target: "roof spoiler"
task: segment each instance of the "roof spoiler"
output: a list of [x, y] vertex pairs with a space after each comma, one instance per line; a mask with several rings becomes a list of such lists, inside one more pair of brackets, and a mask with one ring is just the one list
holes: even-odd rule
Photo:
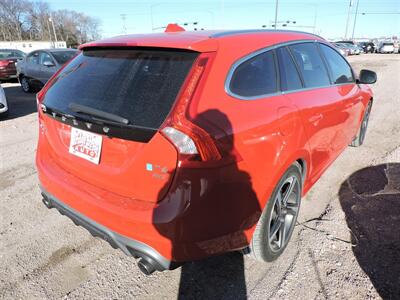
[[176, 24], [172, 23], [171, 23], [169, 24], [168, 24], [165, 30], [165, 32], [180, 32], [185, 31], [185, 29], [177, 24], [175, 23]]

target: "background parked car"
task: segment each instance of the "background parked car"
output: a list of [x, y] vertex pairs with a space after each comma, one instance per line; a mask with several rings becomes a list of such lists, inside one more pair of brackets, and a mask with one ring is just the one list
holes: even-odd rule
[[0, 116], [3, 117], [8, 114], [8, 106], [5, 94], [3, 89], [0, 84]]
[[19, 50], [13, 49], [0, 49], [0, 80], [8, 80], [17, 77], [17, 73], [16, 69], [15, 64], [18, 60], [22, 60], [25, 56], [26, 54], [23, 52]]
[[73, 49], [48, 49], [46, 50], [39, 50], [29, 53], [22, 61], [17, 64], [17, 75], [22, 88], [24, 92], [32, 92], [36, 89], [43, 87], [50, 77], [55, 73], [69, 60], [77, 54], [77, 50]]
[[378, 52], [381, 53], [394, 53], [394, 43], [392, 42], [381, 42], [378, 48]]
[[346, 43], [335, 42], [337, 43], [334, 43], [335, 46], [339, 48], [344, 49], [347, 53], [347, 55], [354, 55], [355, 53], [355, 51], [353, 47]]
[[376, 49], [376, 47], [374, 43], [370, 42], [362, 42], [358, 44], [360, 48], [361, 47], [362, 48], [364, 53], [374, 53]]
[[338, 43], [335, 43], [333, 44], [338, 51], [344, 56], [348, 56], [350, 54], [350, 50], [342, 44]]

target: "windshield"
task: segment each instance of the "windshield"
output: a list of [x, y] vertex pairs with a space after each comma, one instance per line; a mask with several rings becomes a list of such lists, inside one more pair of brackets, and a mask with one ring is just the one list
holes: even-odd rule
[[25, 55], [22, 51], [16, 50], [0, 50], [0, 59], [9, 58], [23, 58]]
[[67, 51], [57, 51], [51, 52], [52, 56], [55, 58], [58, 63], [62, 65], [66, 63], [68, 61], [75, 55], [76, 55], [77, 51], [75, 50], [69, 50]]
[[158, 129], [167, 116], [184, 81], [197, 55], [196, 52], [155, 50], [141, 50], [135, 49], [110, 49], [86, 50], [69, 63], [57, 77], [54, 83], [45, 95], [44, 104], [50, 108], [67, 114], [76, 115], [70, 108], [71, 103], [81, 105], [125, 118], [133, 125], [154, 129]]

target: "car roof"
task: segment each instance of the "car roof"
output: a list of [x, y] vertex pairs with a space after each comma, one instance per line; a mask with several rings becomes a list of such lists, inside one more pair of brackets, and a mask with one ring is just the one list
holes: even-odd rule
[[[284, 30], [256, 30], [239, 30], [189, 31], [169, 32], [146, 34], [140, 34], [119, 36], [85, 44], [79, 47], [80, 50], [95, 47], [148, 47], [171, 48], [191, 50], [201, 52], [215, 51], [221, 46], [228, 46], [237, 47], [239, 42], [244, 51], [258, 48], [271, 46], [277, 44], [297, 40], [325, 40], [314, 34], [296, 31]], [[244, 39], [247, 43], [242, 43]]]
[[31, 52], [29, 53], [37, 52], [37, 51], [54, 52], [59, 52], [70, 51], [74, 51], [74, 52], [78, 51], [77, 49], [69, 48], [47, 48], [45, 49], [38, 49], [34, 50]]

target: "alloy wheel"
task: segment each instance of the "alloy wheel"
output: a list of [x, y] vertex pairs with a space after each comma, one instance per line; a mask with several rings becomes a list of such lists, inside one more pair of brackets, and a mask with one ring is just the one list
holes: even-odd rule
[[23, 77], [21, 80], [21, 85], [22, 89], [26, 92], [29, 92], [30, 88], [29, 83], [26, 77]]
[[273, 252], [277, 252], [284, 248], [288, 242], [295, 225], [299, 209], [301, 197], [300, 190], [301, 192], [300, 184], [296, 176], [290, 176], [282, 183], [274, 200], [273, 209], [269, 220], [268, 241], [270, 248]]

